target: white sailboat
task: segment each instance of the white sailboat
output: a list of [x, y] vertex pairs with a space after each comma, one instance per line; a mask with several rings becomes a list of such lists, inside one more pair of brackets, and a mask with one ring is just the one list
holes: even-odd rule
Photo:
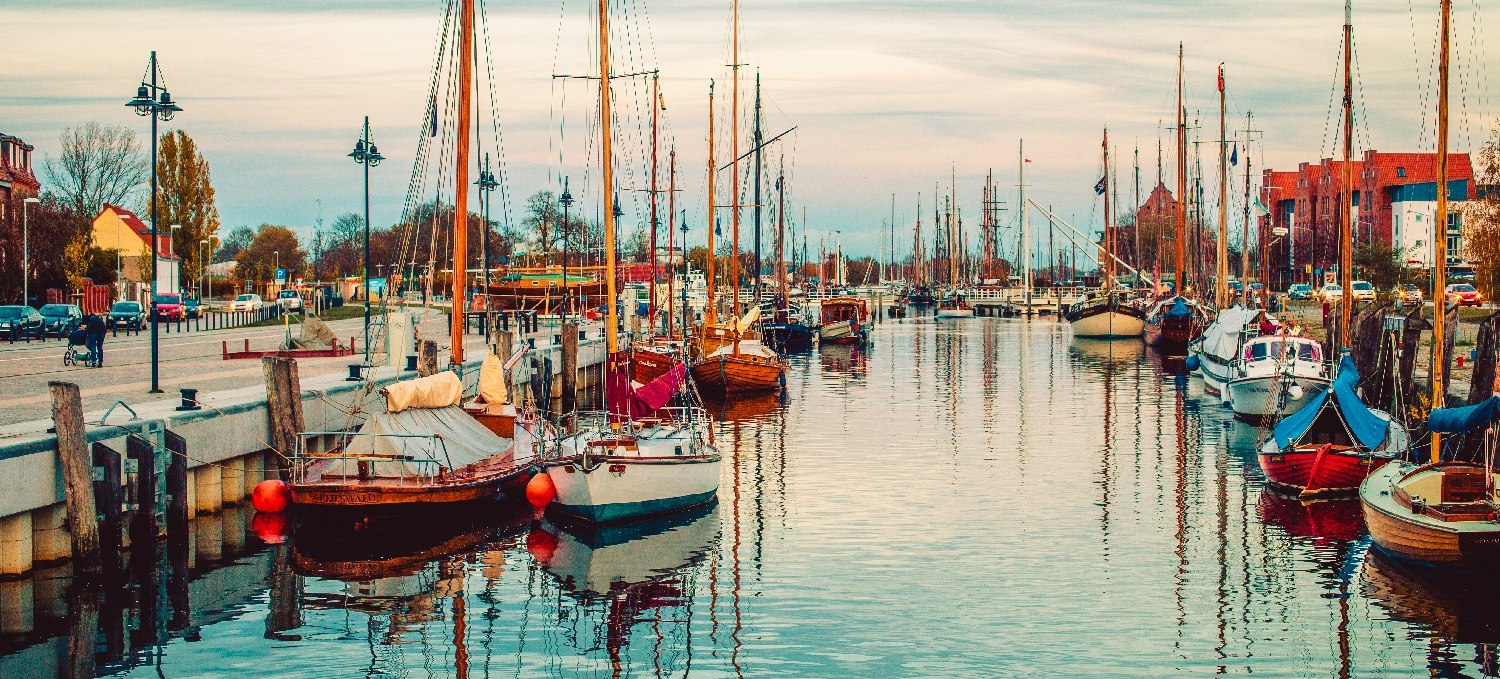
[[1236, 306], [1221, 311], [1198, 339], [1189, 344], [1189, 355], [1195, 360], [1196, 366], [1189, 365], [1199, 372], [1209, 393], [1219, 395], [1226, 403], [1229, 398], [1226, 390], [1231, 374], [1231, 365], [1238, 357], [1245, 342], [1259, 334], [1259, 322], [1263, 311]]
[[[595, 416], [559, 443], [558, 457], [546, 463], [545, 470], [556, 491], [555, 509], [594, 524], [620, 521], [671, 512], [715, 501], [722, 457], [707, 440], [707, 416], [700, 407], [664, 408], [674, 395], [688, 396], [685, 363], [680, 363], [649, 384], [639, 387], [630, 381], [630, 352], [620, 350], [616, 265], [612, 255], [606, 258], [606, 282], [608, 299], [607, 344], [609, 354], [606, 391], [607, 412]], [[598, 14], [600, 37], [600, 109], [602, 184], [605, 252], [614, 253], [615, 229], [611, 131], [607, 0], [600, 0]]]
[[1327, 390], [1330, 381], [1319, 343], [1310, 338], [1286, 335], [1274, 335], [1252, 339], [1244, 345], [1239, 358], [1232, 363], [1227, 388], [1229, 403], [1236, 417], [1253, 420], [1292, 414], [1311, 398]]
[[1103, 339], [1140, 337], [1145, 325], [1145, 313], [1133, 304], [1129, 291], [1119, 289], [1116, 282], [1114, 245], [1115, 233], [1111, 219], [1111, 188], [1107, 129], [1103, 136], [1103, 159], [1104, 175], [1101, 184], [1104, 207], [1104, 239], [1101, 266], [1103, 275], [1102, 288], [1092, 292], [1070, 306], [1065, 313], [1074, 337]]

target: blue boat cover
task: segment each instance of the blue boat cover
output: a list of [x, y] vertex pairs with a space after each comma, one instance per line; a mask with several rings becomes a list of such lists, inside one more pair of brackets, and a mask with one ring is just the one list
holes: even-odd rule
[[1337, 378], [1329, 389], [1317, 395], [1302, 408], [1281, 421], [1272, 432], [1278, 448], [1284, 449], [1292, 445], [1309, 430], [1332, 394], [1336, 408], [1356, 441], [1367, 450], [1376, 450], [1385, 442], [1389, 422], [1375, 414], [1361, 401], [1356, 392], [1359, 376], [1351, 358], [1345, 354], [1341, 361]]
[[1433, 410], [1429, 416], [1428, 427], [1431, 432], [1452, 433], [1472, 432], [1486, 426], [1500, 414], [1500, 397], [1492, 396], [1480, 403], [1464, 407], [1439, 409]]
[[1185, 300], [1181, 297], [1175, 297], [1172, 305], [1165, 313], [1165, 317], [1187, 317], [1193, 315]]

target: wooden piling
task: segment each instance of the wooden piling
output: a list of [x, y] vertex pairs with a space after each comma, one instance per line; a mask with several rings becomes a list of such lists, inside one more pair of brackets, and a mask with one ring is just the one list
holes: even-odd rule
[[95, 503], [99, 519], [99, 536], [102, 555], [107, 566], [106, 573], [115, 570], [123, 543], [121, 454], [99, 441], [92, 445], [93, 466], [99, 470], [94, 482]]
[[418, 371], [419, 376], [429, 376], [435, 374], [438, 370], [438, 346], [435, 340], [423, 340], [420, 344], [419, 350]]
[[136, 474], [133, 497], [135, 508], [135, 516], [132, 523], [131, 534], [132, 545], [155, 540], [159, 533], [158, 528], [156, 510], [157, 481], [155, 476], [154, 449], [150, 444], [138, 436], [132, 435], [126, 438], [126, 457], [134, 463]]
[[50, 383], [58, 452], [62, 467], [69, 530], [72, 538], [72, 558], [75, 574], [84, 580], [102, 576], [102, 565], [92, 474], [92, 457], [89, 452], [85, 434], [80, 392], [76, 384], [55, 381]]
[[267, 391], [267, 403], [271, 445], [279, 454], [276, 459], [281, 478], [289, 478], [291, 457], [297, 453], [297, 440], [299, 433], [305, 429], [304, 424], [300, 384], [296, 359], [280, 357], [263, 357], [263, 366]]
[[1500, 311], [1485, 318], [1478, 323], [1475, 346], [1475, 354], [1468, 398], [1470, 404], [1477, 403], [1488, 398], [1496, 393], [1496, 355], [1497, 329], [1500, 329]]
[[1443, 344], [1443, 356], [1447, 365], [1443, 365], [1442, 382], [1442, 397], [1434, 399], [1434, 407], [1446, 407], [1448, 390], [1452, 372], [1451, 366], [1453, 361], [1453, 348], [1455, 341], [1459, 317], [1459, 305], [1455, 304], [1451, 309], [1447, 310], [1445, 316]]
[[83, 582], [76, 584], [69, 596], [69, 631], [67, 643], [67, 663], [62, 669], [61, 676], [70, 679], [91, 679], [97, 675], [96, 657], [99, 628], [100, 604], [100, 592], [95, 584]]
[[185, 438], [171, 431], [165, 431], [165, 446], [171, 453], [166, 472], [165, 480], [168, 499], [166, 518], [168, 529], [169, 545], [186, 540], [188, 525], [188, 472], [187, 447]]
[[578, 329], [577, 322], [569, 322], [562, 324], [561, 365], [561, 413], [565, 415], [575, 411], [577, 391]]

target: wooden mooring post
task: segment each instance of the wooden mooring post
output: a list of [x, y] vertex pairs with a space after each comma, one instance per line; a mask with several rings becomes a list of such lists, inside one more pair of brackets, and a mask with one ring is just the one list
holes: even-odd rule
[[104, 561], [106, 578], [113, 579], [118, 576], [120, 553], [123, 545], [122, 482], [121, 466], [122, 462], [120, 453], [101, 442], [94, 442], [92, 446], [92, 459], [95, 472], [93, 484], [98, 522], [100, 549]]
[[565, 415], [573, 413], [576, 408], [578, 361], [578, 323], [570, 321], [561, 325], [561, 397], [560, 412]]
[[418, 372], [419, 376], [429, 376], [435, 374], [438, 370], [438, 346], [435, 340], [422, 340], [419, 347]]
[[179, 553], [185, 554], [188, 546], [188, 472], [186, 440], [182, 436], [167, 430], [164, 435], [167, 450], [171, 453], [166, 470], [165, 481], [168, 500], [166, 516], [169, 553], [175, 555]]
[[289, 478], [291, 458], [297, 454], [298, 434], [305, 429], [300, 386], [296, 359], [280, 357], [263, 357], [263, 367], [267, 392], [267, 405], [270, 430], [270, 443], [279, 454], [276, 458], [281, 479]]
[[103, 574], [93, 481], [93, 464], [85, 434], [80, 392], [76, 384], [55, 381], [49, 383], [53, 406], [53, 417], [56, 433], [57, 449], [61, 463], [67, 512], [67, 523], [71, 537], [73, 570], [80, 579], [94, 580]]

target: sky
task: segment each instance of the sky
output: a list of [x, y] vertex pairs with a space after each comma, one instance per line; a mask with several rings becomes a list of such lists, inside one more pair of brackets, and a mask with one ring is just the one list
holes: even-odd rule
[[[1217, 64], [1225, 62], [1230, 138], [1243, 139], [1246, 112], [1253, 112], [1252, 169], [1288, 169], [1335, 154], [1343, 4], [1337, 1], [987, 0], [746, 0], [741, 7], [741, 139], [747, 139], [754, 75], [762, 80], [765, 137], [796, 127], [767, 151], [767, 164], [786, 163], [788, 215], [799, 230], [804, 209], [811, 250], [838, 239], [850, 255], [886, 253], [885, 225], [895, 210], [897, 252], [909, 251], [919, 195], [929, 235], [934, 190], [956, 197], [973, 245], [985, 174], [993, 171], [1004, 205], [1002, 242], [1014, 249], [1018, 147], [1024, 138], [1028, 195], [1086, 230], [1098, 229], [1101, 134], [1108, 126], [1120, 187], [1129, 203], [1135, 150], [1138, 146], [1144, 195], [1155, 182], [1158, 139], [1166, 145], [1167, 186], [1173, 186], [1172, 123], [1178, 43], [1184, 44], [1186, 105], [1197, 126], [1210, 195], [1216, 195]], [[286, 0], [130, 3], [62, 0], [7, 0], [3, 42], [7, 67], [0, 86], [0, 130], [37, 146], [38, 160], [56, 155], [61, 130], [90, 121], [133, 126], [144, 138], [149, 124], [125, 107], [155, 48], [171, 93], [185, 109], [171, 124], [194, 137], [211, 167], [224, 229], [271, 222], [310, 232], [363, 205], [360, 168], [346, 157], [367, 114], [386, 162], [370, 172], [373, 224], [397, 222], [412, 181], [445, 0]], [[480, 147], [493, 153], [504, 187], [491, 206], [496, 221], [517, 221], [525, 196], [568, 179], [582, 211], [598, 212], [597, 80], [555, 79], [553, 74], [597, 74], [595, 3], [480, 1], [487, 36], [482, 97], [481, 127], [504, 135], [481, 134]], [[704, 239], [709, 80], [717, 81], [717, 163], [729, 160], [730, 4], [678, 0], [611, 0], [613, 73], [660, 70], [661, 112], [661, 181], [665, 185], [667, 149], [677, 149], [679, 201], [695, 244]], [[1436, 1], [1354, 4], [1357, 150], [1416, 151], [1434, 149]], [[1475, 151], [1495, 125], [1492, 85], [1484, 72], [1486, 34], [1500, 36], [1495, 16], [1474, 0], [1454, 3], [1453, 151]], [[645, 223], [650, 111], [645, 77], [616, 79], [615, 149], [626, 231]], [[721, 204], [728, 204], [729, 171], [720, 172]], [[431, 169], [420, 194], [430, 196], [439, 170]], [[720, 209], [727, 237], [731, 210]]]

